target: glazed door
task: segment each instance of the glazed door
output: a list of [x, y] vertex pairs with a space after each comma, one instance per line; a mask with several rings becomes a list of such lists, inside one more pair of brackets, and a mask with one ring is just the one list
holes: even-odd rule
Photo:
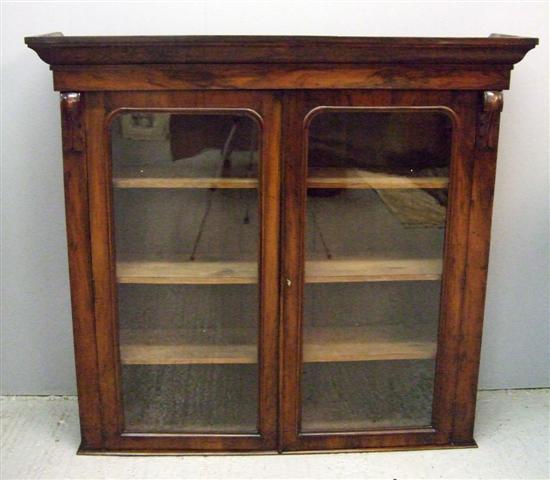
[[466, 135], [475, 109], [476, 95], [445, 92], [383, 92], [294, 93], [286, 97], [284, 127], [284, 165], [285, 174], [283, 276], [284, 345], [282, 407], [282, 449], [302, 450], [416, 446], [449, 443], [453, 429], [455, 372], [462, 292], [460, 288], [465, 265], [465, 249], [458, 239], [467, 219], [472, 143]]
[[89, 147], [89, 173], [91, 189], [92, 237], [99, 357], [105, 371], [101, 388], [103, 427], [108, 448], [130, 450], [275, 450], [277, 431], [277, 371], [276, 356], [278, 296], [279, 155], [280, 107], [269, 93], [185, 93], [119, 93], [89, 95], [87, 107], [90, 138], [104, 138], [106, 142]]

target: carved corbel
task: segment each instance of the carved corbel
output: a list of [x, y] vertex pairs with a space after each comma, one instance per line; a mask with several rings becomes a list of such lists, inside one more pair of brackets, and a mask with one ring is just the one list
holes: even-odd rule
[[82, 122], [82, 103], [80, 93], [70, 92], [60, 94], [62, 127], [62, 143], [64, 152], [83, 152], [85, 143]]
[[483, 104], [481, 113], [479, 115], [479, 119], [477, 137], [477, 144], [479, 148], [494, 150], [497, 146], [498, 140], [499, 121], [500, 113], [503, 108], [503, 94], [499, 91], [485, 91], [483, 94]]

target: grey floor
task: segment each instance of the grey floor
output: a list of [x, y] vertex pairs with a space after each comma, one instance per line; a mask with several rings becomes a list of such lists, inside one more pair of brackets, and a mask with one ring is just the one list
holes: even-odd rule
[[204, 479], [311, 478], [320, 479], [371, 478], [394, 479], [418, 478], [505, 479], [546, 479], [550, 478], [549, 421], [550, 389], [532, 390], [486, 391], [479, 393], [477, 413], [476, 437], [479, 449], [439, 450], [407, 452], [288, 455], [146, 457], [95, 457], [74, 455], [79, 442], [77, 407], [75, 397], [2, 397], [1, 468], [0, 479], [178, 479], [199, 478]]

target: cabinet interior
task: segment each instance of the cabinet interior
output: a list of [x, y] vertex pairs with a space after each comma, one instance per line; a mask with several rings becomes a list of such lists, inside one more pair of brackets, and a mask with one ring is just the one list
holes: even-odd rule
[[[113, 189], [120, 355], [126, 428], [130, 431], [247, 433], [257, 428], [259, 317], [258, 284], [261, 214], [260, 210], [261, 132], [254, 120], [244, 115], [196, 115], [145, 113], [120, 115], [111, 126]], [[372, 428], [429, 425], [437, 335], [450, 144], [449, 121], [440, 114], [383, 113], [337, 114], [320, 115], [309, 125], [309, 137], [306, 207], [302, 390], [304, 431], [360, 430]], [[407, 396], [419, 404], [417, 409], [398, 400]], [[377, 399], [395, 398], [380, 409]]]

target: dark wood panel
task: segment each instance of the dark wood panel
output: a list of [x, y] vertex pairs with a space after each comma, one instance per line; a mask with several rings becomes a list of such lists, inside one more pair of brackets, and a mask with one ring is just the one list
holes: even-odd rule
[[102, 435], [104, 443], [119, 431], [123, 422], [122, 413], [119, 408], [119, 367], [117, 351], [118, 335], [116, 320], [116, 292], [111, 259], [114, 255], [111, 235], [112, 227], [109, 162], [106, 161], [107, 146], [104, 141], [104, 128], [105, 110], [103, 93], [87, 94], [86, 123], [87, 135], [95, 140], [87, 143], [88, 182], [90, 203], [90, 229], [95, 310], [95, 323], [97, 335], [97, 348], [99, 371], [99, 391], [101, 399], [102, 423]]
[[[228, 114], [227, 109], [238, 109], [251, 116], [257, 118], [256, 112], [262, 113], [273, 99], [272, 93], [255, 91], [247, 92], [208, 91], [204, 89], [200, 91], [157, 91], [153, 92], [137, 91], [110, 91], [105, 93], [106, 108], [110, 112], [121, 109], [150, 109], [154, 111], [167, 112], [183, 110], [190, 114], [197, 113], [213, 113]], [[246, 96], [246, 102], [242, 98]]]
[[279, 365], [280, 377], [279, 416], [279, 451], [297, 449], [298, 421], [298, 411], [300, 403], [300, 392], [298, 380], [301, 366], [302, 346], [299, 317], [303, 309], [304, 279], [304, 215], [303, 208], [306, 191], [307, 166], [303, 155], [302, 124], [305, 113], [304, 104], [305, 91], [297, 91], [284, 96], [283, 137], [285, 141], [282, 152], [283, 165], [282, 246], [281, 268], [282, 284], [281, 300], [282, 308], [280, 343], [280, 360]]
[[80, 64], [199, 63], [310, 63], [320, 62], [341, 63], [409, 63], [413, 64], [468, 63], [512, 64], [522, 59], [527, 51], [538, 43], [537, 39], [520, 37], [498, 36], [482, 38], [354, 37], [277, 36], [108, 36], [85, 37], [56, 35], [28, 37], [24, 40], [28, 46], [36, 51], [45, 62], [52, 64]]
[[322, 450], [350, 450], [374, 448], [378, 450], [390, 449], [393, 450], [417, 448], [424, 446], [433, 446], [446, 447], [452, 445], [449, 441], [446, 436], [436, 432], [432, 429], [398, 429], [394, 430], [388, 429], [387, 430], [359, 432], [355, 433], [343, 433], [330, 435], [330, 441], [328, 441], [328, 435], [320, 434], [300, 434], [296, 444], [287, 446], [288, 450], [294, 450], [298, 451], [305, 450], [313, 451]]
[[501, 92], [485, 92], [483, 99], [479, 98], [475, 138], [475, 146], [472, 188], [470, 198], [470, 213], [468, 227], [462, 234], [467, 239], [468, 247], [467, 267], [465, 274], [463, 318], [460, 334], [460, 347], [456, 369], [457, 373], [456, 404], [454, 415], [453, 441], [458, 444], [470, 444], [473, 440], [473, 435], [481, 344], [490, 242], [492, 207], [495, 177], [500, 114], [503, 105]]
[[260, 174], [260, 207], [261, 211], [260, 252], [260, 351], [259, 359], [260, 369], [260, 430], [264, 437], [263, 449], [272, 450], [276, 448], [278, 435], [277, 404], [279, 373], [278, 367], [279, 315], [280, 280], [279, 271], [280, 206], [282, 122], [282, 105], [278, 96], [267, 93], [260, 97], [260, 112], [263, 116]]
[[456, 367], [458, 353], [460, 329], [463, 322], [468, 320], [463, 315], [463, 293], [468, 247], [464, 239], [470, 213], [470, 198], [473, 170], [473, 159], [476, 109], [478, 104], [478, 94], [474, 92], [462, 92], [453, 94], [452, 107], [457, 116], [457, 123], [454, 127], [449, 192], [450, 201], [448, 206], [444, 253], [443, 283], [442, 287], [438, 339], [438, 355], [436, 361], [436, 381], [434, 390], [433, 427], [452, 435], [452, 413], [455, 409], [456, 381], [457, 372]]
[[54, 66], [54, 89], [64, 91], [72, 89], [80, 91], [99, 90], [182, 90], [204, 89], [217, 90], [240, 89], [340, 89], [344, 88], [373, 89], [383, 88], [396, 89], [508, 89], [511, 65], [478, 65], [474, 66], [460, 65], [364, 65], [342, 64], [336, 68], [329, 63], [315, 65], [261, 64], [239, 65], [228, 64], [206, 65], [126, 65]]
[[[260, 435], [234, 435], [228, 434], [206, 435], [162, 435], [124, 434], [118, 438], [107, 441], [102, 453], [116, 452], [134, 454], [165, 452], [173, 452], [178, 454], [197, 453], [204, 455], [208, 453], [218, 453], [267, 451], [262, 444]], [[87, 451], [95, 451], [91, 449], [84, 449], [83, 453]]]
[[83, 96], [77, 93], [66, 93], [61, 96], [61, 110], [66, 220], [73, 327], [75, 354], [82, 448], [101, 448], [102, 432], [98, 377], [98, 363], [96, 351], [96, 333], [94, 315], [94, 300], [92, 280], [92, 267], [90, 234], [86, 155], [86, 137], [84, 117], [85, 106]]

